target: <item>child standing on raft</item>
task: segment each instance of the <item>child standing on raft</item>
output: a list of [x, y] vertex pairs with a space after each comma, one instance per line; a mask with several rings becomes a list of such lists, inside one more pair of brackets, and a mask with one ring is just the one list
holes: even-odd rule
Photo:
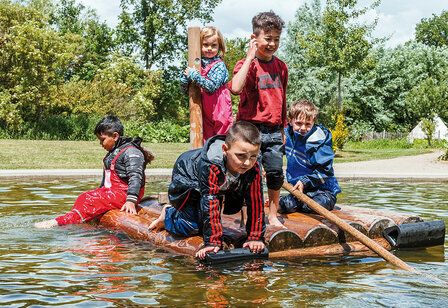
[[288, 78], [288, 70], [286, 64], [275, 56], [280, 44], [280, 38], [284, 23], [282, 19], [272, 11], [257, 14], [252, 20], [253, 33], [250, 40], [246, 58], [236, 63], [234, 70], [234, 75], [230, 83], [232, 93], [241, 95], [236, 119], [250, 122], [258, 127], [261, 133], [261, 160], [266, 176], [266, 180], [268, 189], [269, 207], [268, 219], [270, 224], [276, 226], [282, 226], [277, 216], [281, 188], [284, 180], [283, 171], [284, 137], [283, 130], [287, 123], [286, 112], [286, 93]]
[[204, 245], [195, 255], [202, 260], [208, 252], [217, 252], [222, 249], [223, 241], [223, 230], [221, 218], [221, 214], [234, 214], [241, 210], [243, 205], [247, 205], [247, 218], [246, 225], [247, 239], [243, 246], [254, 252], [261, 252], [265, 247], [263, 240], [265, 229], [263, 200], [260, 167], [257, 161], [261, 142], [259, 130], [252, 123], [241, 121], [232, 125], [226, 136], [218, 135], [209, 139], [203, 148], [188, 151], [180, 155], [173, 168], [172, 180], [168, 190], [168, 194], [171, 206], [165, 206], [162, 210], [161, 216], [150, 224], [150, 229], [164, 228], [173, 235], [184, 236], [203, 235]]
[[96, 126], [94, 132], [100, 142], [100, 145], [108, 152], [103, 160], [104, 166], [102, 183], [99, 188], [81, 194], [77, 199], [71, 211], [54, 219], [40, 222], [34, 225], [38, 228], [50, 228], [59, 225], [76, 224], [87, 222], [112, 209], [117, 209], [132, 214], [136, 214], [136, 206], [144, 195], [145, 177], [145, 170], [146, 164], [152, 161], [155, 157], [149, 151], [141, 147], [141, 138], [135, 138], [135, 139], [123, 137], [124, 129], [120, 120], [115, 116], [105, 116]]
[[208, 26], [201, 29], [200, 37], [201, 45], [201, 68], [200, 72], [193, 67], [187, 67], [181, 77], [180, 82], [186, 90], [189, 83], [193, 82], [201, 88], [203, 130], [203, 138], [204, 142], [209, 138], [218, 134], [226, 134], [233, 122], [230, 92], [226, 86], [229, 75], [223, 59], [225, 52], [225, 46], [224, 39], [220, 31], [215, 27]]

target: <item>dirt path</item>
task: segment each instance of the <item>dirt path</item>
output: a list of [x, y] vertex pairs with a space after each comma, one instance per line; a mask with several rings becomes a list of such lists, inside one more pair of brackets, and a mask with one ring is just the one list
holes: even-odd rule
[[432, 153], [413, 156], [403, 156], [398, 158], [378, 160], [344, 163], [336, 163], [334, 167], [335, 169], [335, 174], [337, 178], [359, 178], [400, 179], [425, 179], [448, 180], [448, 162], [444, 161], [438, 161], [437, 159], [444, 152], [438, 151]]

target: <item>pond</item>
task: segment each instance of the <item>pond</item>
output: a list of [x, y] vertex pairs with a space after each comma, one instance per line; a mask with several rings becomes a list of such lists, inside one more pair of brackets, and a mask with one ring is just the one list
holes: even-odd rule
[[[38, 230], [33, 227], [34, 222], [54, 217], [69, 210], [77, 195], [96, 186], [97, 180], [66, 179], [62, 180], [34, 180], [30, 183], [14, 180], [0, 180], [0, 306], [18, 307], [39, 306], [93, 306], [97, 307], [128, 306], [258, 306], [281, 307], [302, 306], [317, 307], [380, 306], [419, 307], [427, 305], [442, 307], [448, 307], [448, 296], [447, 287], [425, 277], [399, 270], [377, 257], [338, 257], [267, 261], [211, 268], [198, 265], [191, 257], [170, 255], [143, 242], [136, 242], [122, 235], [89, 225], [59, 227], [49, 230]], [[448, 224], [448, 186], [444, 183], [360, 182], [341, 182], [344, 191], [338, 201], [342, 203], [378, 209], [395, 210], [416, 214], [427, 220], [443, 219]], [[422, 250], [395, 251], [397, 256], [423, 272], [432, 274], [448, 282], [448, 270], [445, 245]], [[147, 184], [147, 194], [166, 190], [167, 182]]]

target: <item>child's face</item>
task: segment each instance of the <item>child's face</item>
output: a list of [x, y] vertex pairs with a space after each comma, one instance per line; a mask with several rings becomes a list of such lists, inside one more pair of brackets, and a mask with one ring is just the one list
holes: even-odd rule
[[119, 134], [116, 132], [112, 133], [114, 134], [106, 134], [102, 133], [99, 135], [97, 135], [98, 140], [100, 141], [100, 145], [107, 151], [111, 151], [114, 148], [115, 144], [119, 137]]
[[204, 37], [204, 38], [202, 42], [202, 50], [201, 48], [202, 57], [208, 58], [212, 58], [218, 54], [219, 50], [218, 36], [216, 35], [212, 35], [214, 36]]
[[227, 159], [226, 164], [226, 168], [233, 174], [242, 174], [246, 172], [252, 168], [256, 162], [259, 152], [260, 146], [251, 144], [246, 142], [237, 140], [230, 145], [224, 144], [223, 147], [223, 152]]
[[271, 60], [274, 54], [278, 49], [279, 47], [281, 31], [273, 29], [267, 31], [261, 30], [258, 35], [252, 33], [252, 38], [256, 39], [257, 50], [256, 53], [257, 58], [262, 60], [267, 61]]
[[300, 115], [296, 118], [291, 120], [290, 122], [292, 126], [294, 131], [297, 132], [302, 135], [306, 135], [312, 128], [314, 126], [315, 120], [313, 117], [306, 117], [304, 114]]

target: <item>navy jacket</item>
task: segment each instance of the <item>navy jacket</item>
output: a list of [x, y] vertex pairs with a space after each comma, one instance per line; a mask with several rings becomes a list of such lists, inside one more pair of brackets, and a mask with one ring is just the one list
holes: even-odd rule
[[225, 158], [222, 153], [222, 145], [225, 139], [225, 135], [218, 135], [209, 139], [203, 148], [187, 151], [178, 158], [173, 169], [172, 180], [169, 187], [169, 198], [172, 205], [180, 211], [187, 202], [199, 207], [200, 219], [199, 223], [202, 227], [205, 246], [222, 246], [222, 238], [221, 208], [225, 199], [224, 214], [233, 214], [239, 211], [243, 205], [247, 205], [247, 215], [246, 230], [248, 237], [248, 241], [255, 240], [263, 240], [265, 231], [263, 199], [260, 169], [257, 162], [252, 169], [240, 175], [237, 182], [233, 183], [230, 187], [226, 189], [226, 167]]
[[[127, 198], [126, 201], [130, 201], [136, 204], [141, 187], [145, 185], [145, 169], [146, 165], [144, 156], [141, 147], [141, 139], [139, 138], [131, 139], [133, 138], [120, 137], [117, 141], [114, 148], [104, 157], [103, 161], [105, 169], [109, 170], [113, 159], [123, 148], [131, 146], [131, 147], [124, 151], [117, 160], [115, 166], [115, 170], [117, 174], [124, 182], [128, 184]], [[104, 186], [104, 173], [103, 176], [101, 187]]]
[[292, 127], [289, 123], [285, 129], [286, 143], [285, 149], [287, 158], [287, 164], [286, 175], [288, 182], [294, 185], [300, 180], [304, 185], [305, 191], [327, 190], [336, 195], [341, 192], [338, 182], [334, 175], [333, 165], [334, 155], [332, 147], [332, 138], [331, 133], [328, 129], [321, 125], [315, 125], [307, 134], [303, 136], [298, 133], [293, 131]]

